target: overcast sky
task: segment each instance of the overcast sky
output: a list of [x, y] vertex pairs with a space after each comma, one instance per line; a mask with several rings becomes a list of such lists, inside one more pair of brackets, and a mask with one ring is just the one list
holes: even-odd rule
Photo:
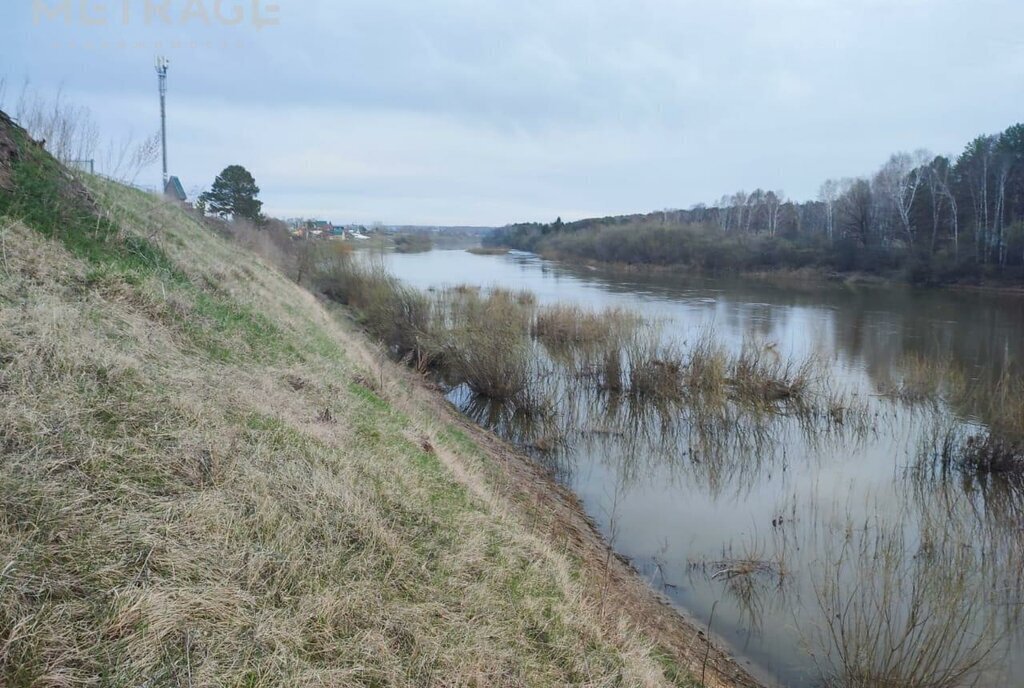
[[[267, 212], [280, 216], [315, 216], [342, 222], [499, 225], [514, 221], [565, 219], [690, 206], [741, 189], [776, 188], [799, 200], [814, 197], [823, 178], [870, 174], [894, 151], [921, 148], [956, 154], [968, 139], [1024, 119], [1024, 3], [1019, 0], [720, 0], [712, 2], [444, 0], [338, 2], [300, 0], [162, 0], [168, 11], [146, 17], [147, 0], [64, 0], [73, 10], [64, 18], [60, 0], [2, 0], [0, 7], [0, 77], [6, 78], [8, 103], [26, 77], [41, 93], [57, 92], [92, 109], [107, 136], [156, 131], [159, 119], [153, 58], [159, 51], [171, 59], [168, 102], [170, 167], [189, 191], [208, 184], [225, 165], [239, 162], [255, 174]], [[155, 165], [139, 181], [156, 185], [160, 171]]]

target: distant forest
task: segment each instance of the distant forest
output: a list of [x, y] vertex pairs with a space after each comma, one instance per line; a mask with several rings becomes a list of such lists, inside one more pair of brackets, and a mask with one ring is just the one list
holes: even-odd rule
[[751, 272], [812, 269], [842, 273], [867, 273], [922, 283], [1024, 282], [1024, 124], [1017, 124], [997, 135], [978, 136], [954, 159], [922, 151], [895, 154], [871, 177], [825, 180], [815, 201], [789, 201], [781, 191], [757, 190], [726, 195], [712, 206], [698, 205], [688, 209], [564, 222], [515, 224], [498, 229], [485, 239], [485, 244], [526, 250], [561, 259], [635, 265], [684, 266], [712, 272], [737, 271]]

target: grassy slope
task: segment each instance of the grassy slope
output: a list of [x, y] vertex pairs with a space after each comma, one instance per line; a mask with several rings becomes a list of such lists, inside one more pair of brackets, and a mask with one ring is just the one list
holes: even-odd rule
[[577, 556], [554, 544], [529, 508], [501, 495], [509, 486], [471, 431], [439, 416], [386, 367], [381, 368], [364, 340], [307, 293], [253, 256], [217, 237], [183, 213], [148, 195], [93, 178], [87, 195], [47, 156], [8, 125], [21, 159], [8, 166], [0, 199], [0, 685], [563, 685], [690, 685], [688, 677], [627, 616], [604, 605]]

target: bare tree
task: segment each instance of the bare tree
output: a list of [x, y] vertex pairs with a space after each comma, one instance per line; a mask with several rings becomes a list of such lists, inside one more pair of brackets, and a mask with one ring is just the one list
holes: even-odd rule
[[730, 199], [728, 195], [723, 195], [717, 203], [718, 211], [717, 216], [718, 224], [724, 232], [728, 232], [731, 227], [731, 222], [732, 216]]
[[773, 237], [776, 235], [778, 229], [780, 209], [785, 202], [784, 196], [784, 192], [780, 191], [768, 191], [764, 196], [764, 205], [767, 218], [767, 227], [769, 235]]
[[840, 186], [839, 182], [833, 179], [827, 179], [820, 188], [818, 196], [820, 201], [824, 204], [825, 210], [825, 228], [827, 236], [830, 241], [833, 239], [835, 224], [835, 206], [840, 194]]
[[757, 227], [755, 223], [760, 217], [763, 209], [765, 192], [762, 189], [758, 188], [747, 197], [747, 208], [745, 230], [749, 234], [752, 230], [757, 232]]
[[741, 190], [732, 195], [731, 204], [736, 213], [736, 218], [735, 225], [738, 230], [747, 230], [749, 223], [748, 213], [747, 210], [748, 196], [746, 192]]
[[915, 228], [913, 224], [912, 210], [914, 202], [922, 182], [922, 175], [919, 169], [931, 156], [927, 151], [919, 150], [913, 154], [903, 153], [894, 154], [882, 168], [876, 177], [877, 186], [896, 213], [902, 229], [910, 246], [915, 244]]
[[841, 194], [837, 202], [837, 213], [838, 225], [844, 235], [854, 238], [864, 247], [869, 243], [872, 223], [873, 196], [870, 184], [864, 179], [844, 179], [839, 183]]
[[936, 252], [942, 221], [943, 210], [947, 213], [949, 218], [948, 222], [954, 249], [954, 255], [959, 257], [959, 239], [958, 208], [955, 194], [953, 188], [951, 166], [949, 160], [942, 156], [937, 156], [927, 168], [925, 179], [928, 188], [932, 223], [931, 253]]
[[155, 131], [152, 135], [140, 141], [136, 140], [132, 134], [128, 134], [116, 141], [112, 140], [108, 143], [103, 162], [102, 168], [104, 175], [112, 179], [128, 184], [134, 184], [142, 170], [154, 163], [159, 159], [161, 147], [160, 133]]
[[99, 139], [99, 128], [88, 108], [73, 105], [64, 101], [63, 92], [59, 89], [52, 102], [30, 87], [30, 83], [25, 81], [15, 106], [14, 116], [33, 138], [44, 143], [48, 151], [65, 165], [77, 161], [94, 159]]

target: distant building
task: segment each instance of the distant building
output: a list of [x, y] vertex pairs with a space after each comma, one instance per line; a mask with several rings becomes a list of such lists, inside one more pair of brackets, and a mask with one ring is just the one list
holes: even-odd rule
[[183, 204], [187, 200], [187, 196], [179, 179], [177, 176], [170, 176], [164, 189], [164, 195], [171, 199]]

